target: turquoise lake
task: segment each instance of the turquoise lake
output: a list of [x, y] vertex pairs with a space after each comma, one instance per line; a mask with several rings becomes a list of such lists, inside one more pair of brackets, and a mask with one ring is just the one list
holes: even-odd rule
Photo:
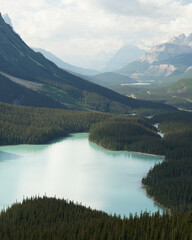
[[129, 216], [129, 213], [135, 214], [145, 210], [152, 213], [162, 209], [154, 203], [152, 199], [147, 197], [144, 189], [142, 189], [141, 180], [154, 165], [162, 161], [161, 157], [129, 152], [116, 152], [106, 150], [88, 141], [88, 134], [75, 134], [46, 145], [28, 145], [6, 146], [0, 147], [0, 209], [4, 208], [27, 197], [38, 195], [54, 196], [71, 200], [77, 202], [95, 209], [102, 210], [110, 214], [119, 214], [122, 216]]

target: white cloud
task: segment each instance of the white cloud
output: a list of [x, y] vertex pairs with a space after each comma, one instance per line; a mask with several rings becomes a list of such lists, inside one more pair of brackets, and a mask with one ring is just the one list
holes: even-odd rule
[[66, 60], [79, 65], [93, 67], [94, 63], [106, 54], [106, 59], [112, 51], [113, 52], [124, 44], [130, 43], [145, 47], [159, 43], [167, 40], [173, 36], [184, 32], [188, 35], [191, 31], [192, 13], [192, 4], [187, 4], [187, 0], [183, 1], [171, 0], [100, 0], [30, 0], [0, 0], [2, 13], [8, 13], [12, 20], [15, 29], [30, 46], [46, 48]]

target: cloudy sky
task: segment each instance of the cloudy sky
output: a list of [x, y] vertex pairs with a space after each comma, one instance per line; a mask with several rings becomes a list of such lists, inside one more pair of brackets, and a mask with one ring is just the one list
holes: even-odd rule
[[2, 14], [8, 13], [15, 29], [27, 44], [31, 46], [43, 48], [57, 55], [65, 61], [79, 66], [92, 68], [99, 67], [99, 62], [102, 63], [112, 56], [120, 47], [127, 44], [136, 45], [142, 48], [146, 49], [153, 45], [166, 41], [176, 35], [183, 33], [188, 34], [192, 32], [192, 0], [26, 0], [0, 0], [0, 10]]

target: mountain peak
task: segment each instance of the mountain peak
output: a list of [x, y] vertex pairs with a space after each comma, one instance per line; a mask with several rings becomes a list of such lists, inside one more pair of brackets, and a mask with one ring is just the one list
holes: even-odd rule
[[144, 54], [144, 50], [139, 49], [137, 46], [129, 45], [125, 45], [123, 46], [122, 46], [108, 62], [105, 67], [104, 70], [107, 71], [113, 71], [119, 69], [132, 62], [136, 60]]
[[184, 34], [181, 34], [177, 36], [176, 36], [169, 41], [169, 43], [176, 44], [192, 44], [192, 33], [187, 36], [183, 33]]
[[186, 38], [187, 38], [185, 34], [183, 34], [185, 33], [181, 34], [172, 38], [169, 42], [169, 43], [178, 44], [183, 44], [185, 42]]
[[144, 55], [138, 60], [141, 62], [145, 62], [145, 61], [151, 64], [157, 61], [162, 61], [167, 59], [173, 57], [184, 54], [192, 53], [192, 34], [191, 34], [187, 37], [184, 33], [174, 37], [169, 41], [165, 43], [157, 45], [153, 47]]
[[189, 34], [185, 41], [186, 42], [191, 45], [192, 45], [192, 33], [190, 34]]
[[[8, 20], [7, 16], [9, 15], [5, 15], [5, 20], [4, 18], [4, 14], [3, 16], [0, 12], [0, 27], [1, 25], [4, 29], [5, 25], [7, 25], [8, 24], [10, 27], [10, 23], [9, 25], [6, 21], [7, 20], [8, 22]], [[10, 18], [9, 17], [9, 19], [10, 19]]]
[[3, 16], [1, 16], [5, 22], [6, 23], [8, 24], [13, 28], [12, 22], [8, 14], [6, 13], [7, 14], [3, 14]]
[[0, 22], [4, 21], [3, 17], [2, 16], [1, 11], [0, 13]]

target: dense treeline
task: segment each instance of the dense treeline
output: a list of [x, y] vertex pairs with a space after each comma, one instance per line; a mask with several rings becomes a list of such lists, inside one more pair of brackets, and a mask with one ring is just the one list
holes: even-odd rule
[[182, 112], [177, 112], [173, 113], [167, 114], [157, 116], [153, 118], [153, 122], [159, 122], [161, 131], [165, 133], [163, 140], [163, 144], [165, 148], [165, 161], [161, 164], [157, 165], [151, 170], [149, 172], [147, 176], [143, 181], [144, 184], [147, 185], [147, 190], [149, 194], [154, 196], [157, 201], [166, 206], [172, 209], [179, 210], [187, 210], [192, 209], [192, 140], [192, 113]]
[[164, 149], [162, 143], [161, 137], [157, 133], [155, 128], [145, 120], [139, 118], [133, 117], [127, 118], [129, 117], [116, 117], [96, 124], [92, 126], [90, 130], [90, 134], [89, 139], [94, 142], [108, 149], [115, 150], [125, 150], [156, 154], [164, 154]]
[[174, 213], [171, 216], [167, 214], [161, 216], [158, 212], [151, 216], [147, 213], [143, 213], [139, 216], [135, 215], [135, 216], [130, 215], [129, 219], [126, 218], [122, 219], [116, 216], [109, 216], [105, 213], [87, 208], [80, 205], [76, 205], [72, 202], [45, 197], [43, 198], [36, 198], [28, 200], [24, 200], [22, 204], [15, 204], [9, 209], [1, 213], [0, 218], [0, 239], [5, 240], [65, 240], [130, 240], [158, 240], [162, 239], [171, 240], [191, 240], [192, 238], [191, 234], [192, 228], [191, 222], [192, 220], [192, 212], [178, 214]]
[[191, 160], [179, 160], [175, 161], [166, 161], [161, 164], [157, 165], [148, 173], [147, 178], [143, 179], [143, 183], [147, 185], [147, 190], [148, 194], [154, 196], [157, 201], [171, 209], [186, 211], [192, 209], [192, 165]]
[[[149, 122], [139, 118], [108, 114], [104, 113], [76, 111], [53, 109], [25, 107], [21, 106], [16, 106], [0, 103], [0, 145], [19, 144], [25, 143], [26, 144], [40, 144], [45, 143], [56, 138], [67, 136], [68, 134], [78, 132], [89, 132], [91, 127], [91, 140], [97, 142], [95, 137], [101, 139], [105, 136], [107, 137], [102, 140], [102, 143], [98, 142], [101, 145], [109, 149], [122, 150], [130, 150], [151, 153], [162, 153], [161, 140], [159, 136], [157, 135], [156, 130]], [[111, 133], [111, 129], [116, 132]], [[97, 130], [101, 128], [101, 132]], [[94, 124], [98, 123], [98, 125]]]
[[38, 144], [45, 143], [56, 138], [67, 136], [69, 133], [82, 132], [89, 132], [90, 126], [96, 122], [101, 121], [111, 116], [111, 115], [102, 113], [90, 112], [73, 111], [53, 109], [48, 109], [44, 108], [40, 109], [30, 107], [26, 107], [16, 106], [0, 103], [0, 145], [19, 144], [23, 143], [27, 144]]

